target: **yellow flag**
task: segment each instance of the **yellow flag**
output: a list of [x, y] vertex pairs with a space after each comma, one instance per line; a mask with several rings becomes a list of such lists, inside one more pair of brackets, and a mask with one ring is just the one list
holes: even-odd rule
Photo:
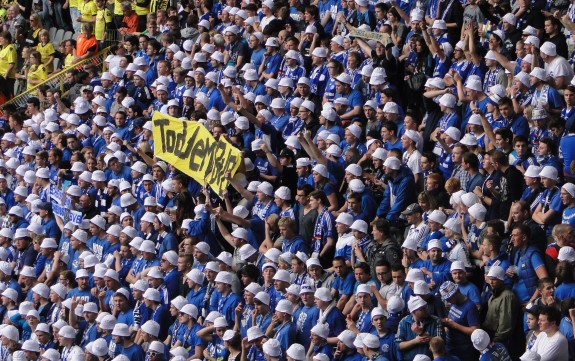
[[191, 177], [204, 186], [208, 184], [221, 198], [223, 190], [227, 188], [228, 182], [225, 178], [225, 172], [230, 171], [234, 175], [243, 160], [240, 151], [222, 138], [218, 142], [203, 125], [195, 121], [184, 121], [155, 111], [152, 118], [155, 155]]

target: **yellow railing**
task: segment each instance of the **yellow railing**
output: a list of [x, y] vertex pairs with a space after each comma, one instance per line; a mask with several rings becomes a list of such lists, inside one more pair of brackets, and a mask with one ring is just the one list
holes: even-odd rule
[[21, 93], [0, 106], [2, 108], [9, 104], [13, 104], [18, 108], [25, 107], [28, 99], [36, 95], [39, 87], [48, 85], [51, 89], [57, 87], [63, 90], [63, 86], [66, 72], [73, 68], [82, 69], [84, 65], [91, 63], [104, 67], [104, 61], [110, 52], [110, 47], [108, 47], [93, 56], [71, 66], [64, 68], [51, 76], [45, 81], [28, 90]]

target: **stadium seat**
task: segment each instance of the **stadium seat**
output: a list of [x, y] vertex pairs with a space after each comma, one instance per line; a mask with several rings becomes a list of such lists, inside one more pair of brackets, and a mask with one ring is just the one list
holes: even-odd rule
[[53, 39], [52, 38], [52, 42], [55, 48], [57, 49], [60, 43], [63, 39], [65, 32], [63, 29], [58, 29]]

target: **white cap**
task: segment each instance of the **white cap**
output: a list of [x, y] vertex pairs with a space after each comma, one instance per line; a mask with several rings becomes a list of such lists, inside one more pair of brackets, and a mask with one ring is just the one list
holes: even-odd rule
[[254, 327], [250, 327], [247, 331], [247, 334], [248, 342], [251, 342], [257, 339], [265, 336], [260, 327], [258, 326], [252, 326]]
[[321, 58], [326, 58], [327, 56], [327, 49], [322, 47], [316, 47], [312, 53], [312, 57], [313, 56]]
[[408, 282], [412, 282], [414, 283], [419, 280], [424, 280], [424, 276], [422, 271], [421, 270], [416, 268], [413, 268], [409, 270], [406, 276], [406, 281]]
[[541, 169], [540, 176], [542, 178], [547, 178], [556, 181], [558, 180], [558, 172], [556, 168], [552, 166], [545, 166]]
[[473, 345], [478, 351], [482, 351], [486, 349], [489, 345], [491, 341], [489, 336], [487, 332], [481, 329], [477, 329], [472, 332], [471, 336], [471, 340], [473, 344]]
[[503, 20], [510, 24], [510, 25], [515, 26], [516, 24], [516, 19], [515, 15], [511, 13], [508, 13], [504, 15], [502, 19]]
[[470, 78], [472, 79], [468, 79], [465, 85], [466, 88], [470, 89], [475, 91], [482, 92], [482, 85], [481, 80], [474, 78]]
[[368, 223], [363, 220], [359, 219], [353, 222], [353, 224], [349, 227], [353, 230], [355, 230], [365, 234], [367, 234], [368, 230]]
[[441, 246], [441, 241], [437, 239], [431, 239], [427, 244], [427, 250], [428, 252], [435, 248], [438, 248], [441, 252], [442, 247]]
[[388, 157], [384, 162], [384, 167], [387, 167], [394, 170], [399, 170], [401, 165], [400, 160], [394, 157]]
[[448, 108], [454, 108], [456, 104], [457, 101], [455, 95], [447, 93], [446, 92], [439, 100], [439, 104]]
[[548, 78], [547, 72], [542, 68], [538, 67], [534, 67], [529, 75], [544, 81]]
[[557, 55], [556, 46], [555, 44], [549, 41], [548, 41], [544, 43], [543, 43], [540, 48], [541, 53], [543, 53], [549, 56], [553, 57]]
[[146, 299], [157, 302], [160, 302], [160, 295], [158, 290], [151, 288], [149, 288], [144, 292], [143, 297]]
[[558, 256], [558, 260], [560, 261], [575, 262], [575, 249], [569, 246], [564, 246], [560, 248]]
[[427, 302], [420, 297], [418, 296], [413, 296], [409, 299], [408, 304], [408, 308], [410, 313], [411, 313], [423, 307], [427, 307]]
[[505, 279], [505, 272], [503, 268], [497, 265], [493, 266], [490, 267], [487, 277], [492, 278], [496, 278], [502, 281], [506, 280]]
[[58, 333], [59, 336], [70, 339], [74, 339], [76, 336], [76, 332], [73, 327], [67, 325], [60, 328], [60, 329]]
[[306, 352], [305, 348], [301, 344], [295, 343], [294, 342], [286, 351], [286, 355], [291, 358], [297, 361], [302, 361], [306, 359]]
[[327, 302], [331, 302], [332, 300], [332, 298], [331, 293], [329, 289], [324, 287], [321, 287], [317, 289], [314, 294], [314, 297], [322, 301]]
[[484, 221], [487, 211], [485, 207], [480, 203], [476, 203], [468, 209], [469, 214], [479, 221]]
[[350, 330], [344, 330], [337, 336], [338, 340], [343, 341], [344, 345], [351, 349], [355, 348], [354, 343], [356, 336], [356, 334]]
[[316, 164], [312, 169], [313, 172], [316, 172], [325, 178], [329, 177], [328, 176], [328, 173], [327, 168], [325, 165], [321, 164]]
[[263, 352], [268, 355], [272, 357], [277, 357], [281, 356], [282, 350], [281, 351], [281, 346], [278, 340], [277, 339], [271, 338], [266, 341], [262, 346]]
[[445, 134], [452, 138], [453, 140], [458, 141], [461, 139], [461, 131], [458, 129], [454, 127], [449, 127], [445, 132]]

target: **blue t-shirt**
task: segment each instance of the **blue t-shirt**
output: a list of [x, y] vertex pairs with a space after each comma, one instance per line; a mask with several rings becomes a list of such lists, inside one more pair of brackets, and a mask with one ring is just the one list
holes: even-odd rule
[[[462, 305], [452, 304], [449, 313], [448, 318], [463, 326], [468, 327], [479, 326], [480, 323], [478, 311], [474, 302], [468, 298]], [[458, 356], [465, 355], [468, 349], [473, 349], [473, 345], [469, 336], [460, 331], [450, 328], [449, 328], [446, 334], [446, 345], [448, 352]]]
[[542, 213], [546, 213], [549, 209], [555, 211], [555, 213], [545, 224], [546, 235], [550, 236], [554, 225], [560, 224], [562, 220], [563, 204], [560, 197], [560, 189], [556, 187], [552, 189], [545, 189], [540, 199], [540, 204], [542, 208]]
[[338, 276], [335, 277], [332, 283], [332, 288], [337, 291], [337, 298], [345, 295], [352, 295], [354, 291], [355, 282], [356, 282], [353, 272], [349, 271], [343, 278]]
[[568, 224], [575, 229], [575, 207], [568, 207], [563, 210], [562, 217], [562, 223], [564, 224]]
[[277, 76], [282, 58], [280, 54], [276, 53], [275, 55], [269, 56], [266, 60], [265, 58], [264, 69], [264, 74], [274, 74]]
[[305, 306], [298, 308], [294, 314], [293, 318], [295, 323], [297, 327], [296, 332], [296, 342], [300, 343], [308, 350], [311, 340], [310, 341], [311, 333], [311, 328], [316, 325], [319, 317], [319, 308], [314, 305], [310, 307]]

